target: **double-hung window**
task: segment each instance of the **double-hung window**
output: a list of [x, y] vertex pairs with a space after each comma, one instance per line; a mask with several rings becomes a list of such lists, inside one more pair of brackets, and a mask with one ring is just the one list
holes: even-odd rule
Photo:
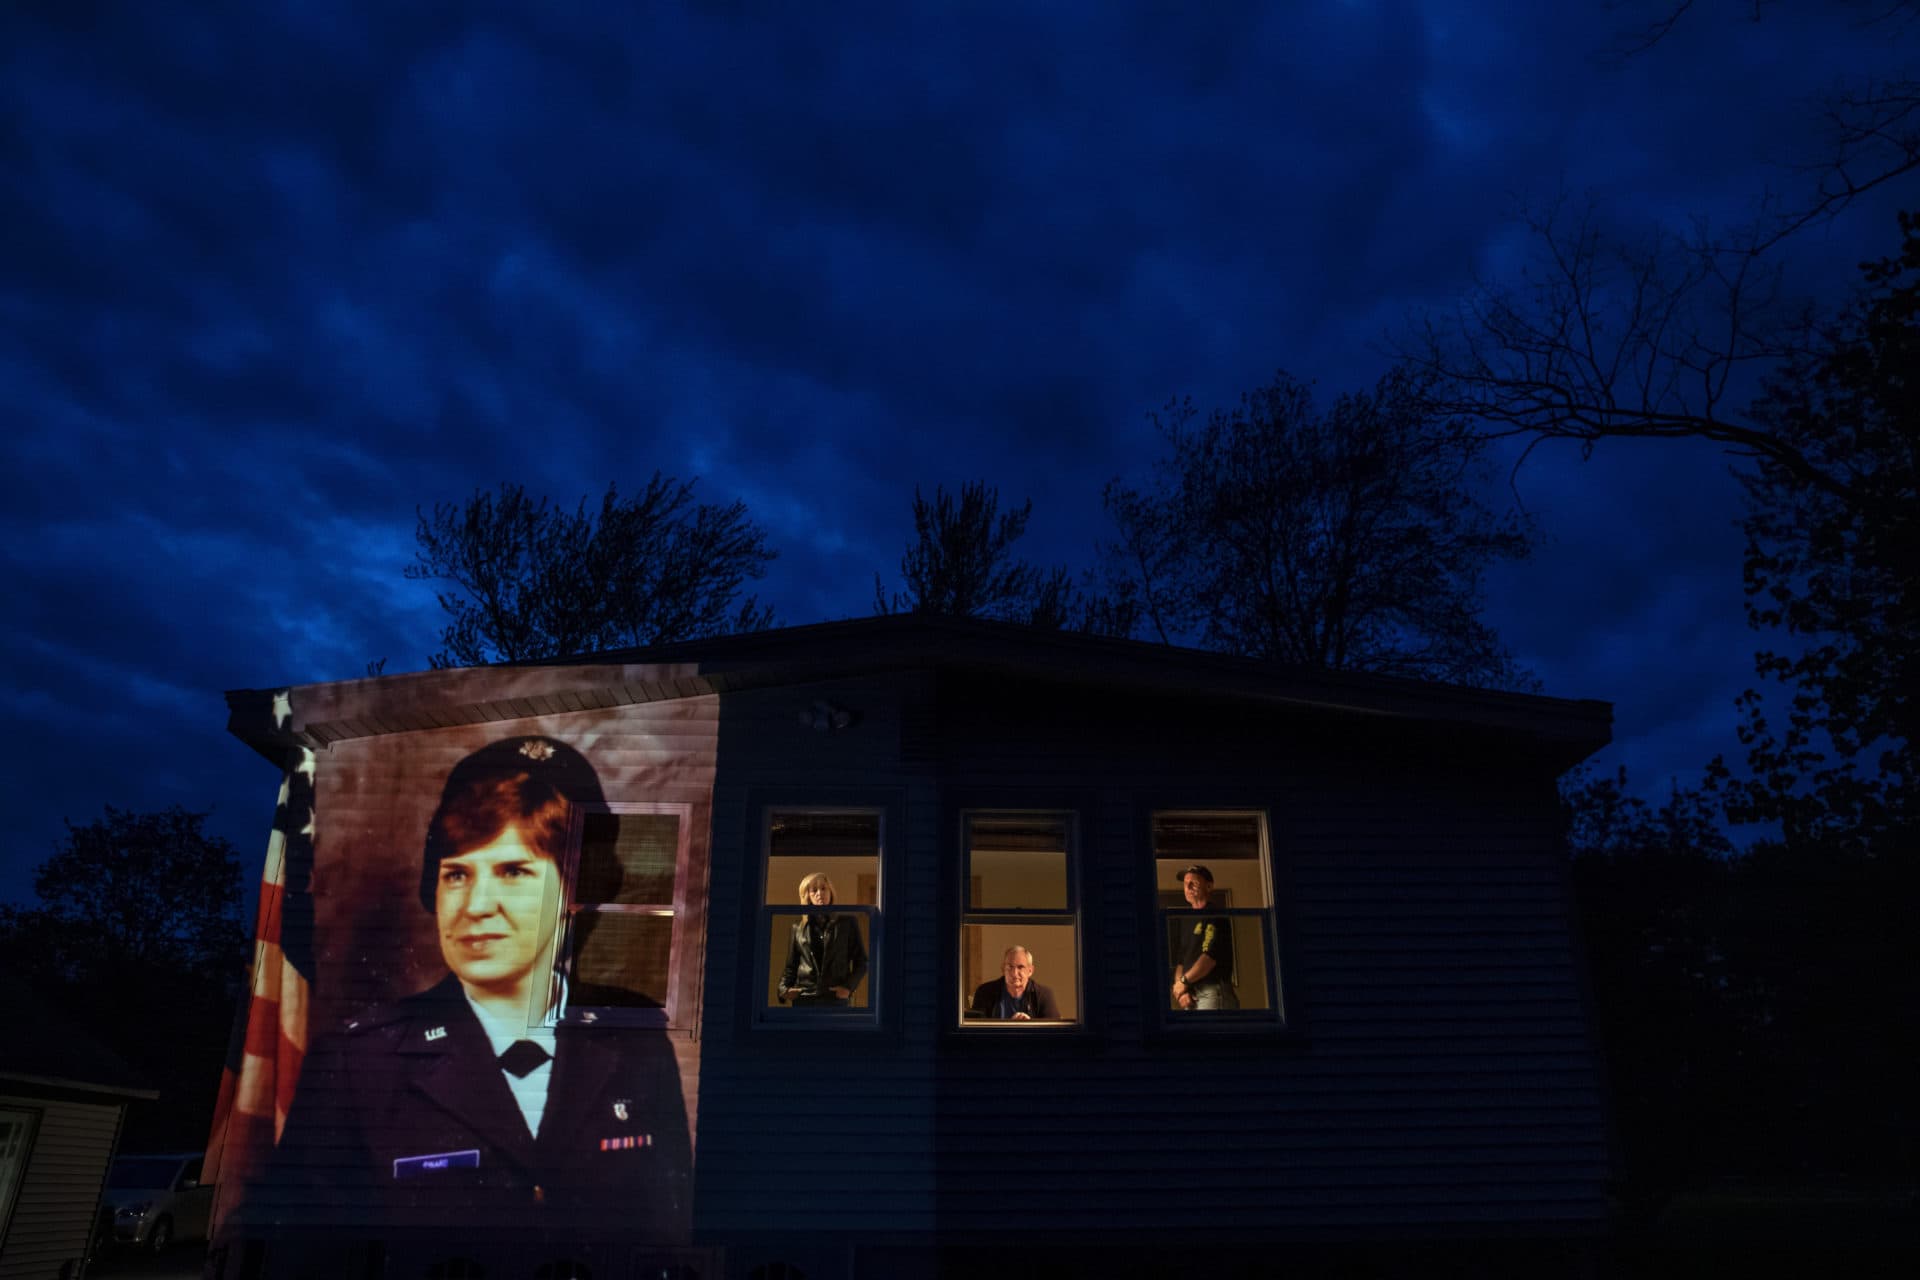
[[668, 803], [613, 803], [583, 807], [576, 815], [568, 870], [564, 949], [567, 992], [563, 1021], [636, 1025], [680, 1025], [692, 1011], [681, 1009], [680, 969], [686, 948], [680, 935], [687, 913], [685, 882], [689, 854], [691, 805]]
[[1161, 956], [1160, 999], [1169, 1022], [1180, 1026], [1232, 1021], [1277, 1022], [1283, 1015], [1276, 962], [1271, 861], [1266, 815], [1258, 811], [1163, 811], [1152, 814], [1151, 825]]
[[875, 996], [876, 968], [881, 941], [883, 812], [875, 808], [771, 807], [765, 811], [763, 887], [760, 902], [761, 938], [765, 947], [764, 985], [759, 1005], [762, 1023], [799, 1026], [873, 1024], [878, 1004]]
[[1072, 812], [972, 810], [961, 815], [965, 906], [961, 921], [957, 1014], [963, 1028], [984, 1030], [1037, 1023], [1072, 1024], [1080, 1021], [1082, 1004], [1077, 869], [1077, 821]]
[[0, 1239], [5, 1239], [17, 1192], [24, 1180], [24, 1173], [39, 1113], [21, 1108], [0, 1107]]

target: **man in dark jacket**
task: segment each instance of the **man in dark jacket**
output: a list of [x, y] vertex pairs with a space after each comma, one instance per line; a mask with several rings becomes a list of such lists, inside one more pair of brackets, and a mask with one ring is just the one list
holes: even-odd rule
[[1053, 991], [1033, 980], [1035, 968], [1033, 955], [1026, 947], [1016, 945], [1008, 948], [1003, 957], [1003, 977], [983, 984], [973, 993], [968, 1012], [970, 1016], [1011, 1021], [1062, 1020]]

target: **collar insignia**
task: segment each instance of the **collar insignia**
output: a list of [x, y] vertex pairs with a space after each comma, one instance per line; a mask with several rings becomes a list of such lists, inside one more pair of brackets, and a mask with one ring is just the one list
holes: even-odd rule
[[426, 1030], [423, 1037], [429, 1042], [438, 1040], [444, 1038], [447, 1034], [447, 1029], [443, 1026], [431, 1028]]

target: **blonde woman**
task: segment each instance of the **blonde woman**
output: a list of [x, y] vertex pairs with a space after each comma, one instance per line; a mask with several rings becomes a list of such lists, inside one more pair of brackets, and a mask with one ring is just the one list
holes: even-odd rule
[[827, 912], [835, 897], [832, 882], [824, 872], [812, 872], [800, 881], [797, 894], [809, 912], [793, 926], [789, 955], [779, 981], [779, 998], [798, 1007], [846, 1007], [868, 970], [868, 959], [856, 917]]

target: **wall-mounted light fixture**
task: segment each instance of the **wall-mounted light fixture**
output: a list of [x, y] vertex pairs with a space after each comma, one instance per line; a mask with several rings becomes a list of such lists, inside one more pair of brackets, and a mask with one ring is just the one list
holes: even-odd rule
[[833, 732], [848, 728], [857, 721], [856, 713], [822, 700], [814, 702], [809, 708], [801, 710], [798, 715], [799, 722], [819, 732]]

